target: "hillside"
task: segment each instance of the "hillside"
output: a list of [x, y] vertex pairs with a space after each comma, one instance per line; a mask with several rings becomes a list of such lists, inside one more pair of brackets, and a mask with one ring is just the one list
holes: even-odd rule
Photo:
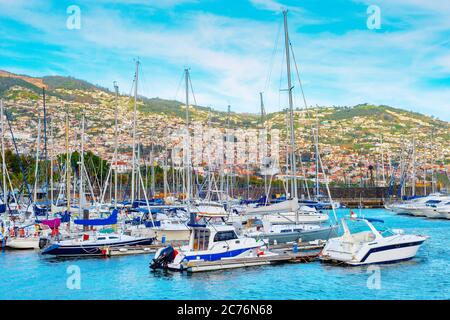
[[[311, 127], [316, 125], [316, 115], [319, 123], [321, 149], [327, 157], [337, 159], [337, 155], [370, 155], [385, 152], [398, 153], [402, 143], [410, 143], [414, 135], [418, 143], [418, 152], [424, 152], [432, 147], [440, 152], [435, 161], [450, 161], [449, 149], [450, 133], [449, 123], [424, 115], [387, 106], [377, 106], [369, 104], [361, 104], [353, 107], [329, 107], [325, 106], [308, 110], [300, 109], [295, 110], [295, 121], [297, 144], [302, 152], [309, 152], [313, 150], [311, 142]], [[80, 114], [84, 111], [88, 122], [89, 145], [105, 157], [110, 153], [113, 139], [113, 128], [115, 112], [114, 94], [108, 90], [88, 82], [70, 77], [52, 76], [37, 78], [0, 71], [0, 96], [4, 99], [6, 107], [23, 148], [33, 150], [33, 143], [37, 133], [37, 119], [39, 114], [42, 118], [42, 87], [46, 87], [48, 114], [54, 126], [55, 139], [61, 148], [65, 112], [69, 111], [72, 126], [78, 127]], [[170, 147], [169, 133], [179, 130], [184, 122], [185, 108], [182, 102], [157, 98], [139, 97], [138, 131], [142, 142], [146, 147], [152, 144], [165, 148]], [[128, 151], [131, 144], [130, 136], [133, 99], [122, 94], [119, 98], [119, 109], [118, 113], [121, 136], [121, 148]], [[213, 127], [225, 128], [227, 121], [227, 113], [200, 106], [190, 106], [190, 113], [192, 122], [206, 125], [209, 121]], [[230, 125], [234, 128], [253, 129], [261, 128], [260, 117], [255, 114], [231, 113]], [[286, 135], [285, 128], [286, 118], [285, 111], [267, 114], [267, 127], [282, 130], [282, 137]], [[351, 157], [345, 161], [352, 161]], [[426, 157], [433, 158], [430, 154]]]

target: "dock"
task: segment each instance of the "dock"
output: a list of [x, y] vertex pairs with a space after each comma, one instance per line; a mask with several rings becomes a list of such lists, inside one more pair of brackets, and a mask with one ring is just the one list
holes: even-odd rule
[[199, 272], [210, 271], [239, 268], [257, 266], [286, 263], [304, 263], [314, 261], [319, 255], [320, 251], [315, 251], [313, 252], [282, 253], [271, 255], [247, 258], [225, 259], [214, 261], [189, 261], [185, 266], [185, 271], [192, 273]]
[[112, 247], [107, 247], [103, 249], [104, 251], [103, 256], [107, 257], [122, 256], [134, 255], [149, 254], [154, 253], [161, 248], [162, 248], [168, 245], [165, 244], [154, 244], [156, 245], [140, 246], [118, 247], [116, 248]]
[[295, 243], [297, 244], [291, 243], [279, 244], [275, 245], [273, 244], [268, 246], [269, 251], [294, 251], [294, 245], [296, 245], [298, 251], [305, 251], [312, 250], [321, 249], [325, 246], [326, 242], [327, 241], [321, 240], [317, 240], [319, 241], [311, 242], [305, 242]]

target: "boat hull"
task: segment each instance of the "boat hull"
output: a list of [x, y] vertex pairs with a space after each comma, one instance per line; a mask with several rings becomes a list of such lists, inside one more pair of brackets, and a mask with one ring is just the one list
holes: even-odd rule
[[415, 257], [419, 248], [425, 240], [418, 241], [375, 247], [369, 248], [369, 249], [354, 255], [349, 252], [344, 252], [328, 251], [326, 247], [324, 248], [321, 259], [323, 261], [343, 263], [354, 266], [373, 264], [385, 264], [409, 260]]
[[337, 234], [338, 226], [328, 226], [316, 229], [300, 231], [292, 232], [270, 233], [263, 233], [257, 236], [253, 236], [256, 238], [263, 239], [268, 239], [269, 243], [272, 244], [276, 243], [278, 244], [282, 243], [295, 242], [301, 241], [302, 242], [308, 242], [318, 240], [327, 240], [334, 237], [337, 237], [338, 233]]
[[156, 235], [156, 239], [161, 242], [162, 242], [164, 237], [166, 242], [180, 241], [183, 242], [189, 241], [190, 233], [190, 229], [185, 229], [187, 230], [155, 230]]
[[32, 237], [28, 238], [9, 238], [6, 244], [7, 247], [11, 249], [18, 250], [30, 250], [39, 249], [39, 238], [37, 237]]
[[41, 253], [44, 255], [48, 255], [62, 257], [89, 256], [100, 256], [104, 254], [104, 250], [106, 247], [111, 248], [116, 248], [133, 246], [144, 245], [150, 245], [154, 242], [154, 238], [143, 238], [134, 240], [119, 242], [107, 244], [108, 243], [98, 244], [76, 245], [61, 245], [57, 243], [51, 244], [47, 247], [43, 249]]

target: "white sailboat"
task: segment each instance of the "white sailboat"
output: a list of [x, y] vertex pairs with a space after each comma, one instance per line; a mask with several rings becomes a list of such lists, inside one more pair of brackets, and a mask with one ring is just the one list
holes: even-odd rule
[[[288, 89], [287, 89], [289, 101], [289, 117], [290, 151], [289, 158], [291, 173], [291, 194], [292, 198], [283, 202], [260, 207], [247, 209], [245, 215], [259, 215], [263, 216], [263, 228], [259, 227], [251, 227], [243, 231], [245, 234], [262, 239], [269, 239], [270, 242], [277, 242], [310, 241], [320, 239], [327, 239], [336, 235], [337, 231], [337, 225], [328, 225], [330, 226], [305, 224], [304, 221], [319, 223], [328, 220], [328, 215], [323, 215], [319, 213], [313, 214], [309, 210], [304, 213], [299, 210], [297, 190], [297, 165], [295, 149], [294, 113], [290, 64], [290, 58], [291, 58], [287, 19], [287, 11], [283, 11], [284, 23], [284, 33]], [[282, 223], [283, 218], [286, 222]]]

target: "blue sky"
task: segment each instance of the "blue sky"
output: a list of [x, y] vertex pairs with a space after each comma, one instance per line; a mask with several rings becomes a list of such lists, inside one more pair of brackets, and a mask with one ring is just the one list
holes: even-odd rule
[[[259, 112], [259, 91], [264, 91], [266, 108], [270, 111], [279, 111], [287, 105], [286, 93], [279, 90], [287, 88], [283, 55], [282, 20], [281, 9], [289, 9], [289, 30], [308, 105], [352, 105], [363, 103], [385, 104], [436, 116], [450, 121], [450, 7], [447, 0], [352, 0], [242, 0], [238, 1], [212, 0], [97, 0], [46, 1], [42, 0], [0, 0], [0, 69], [36, 76], [51, 75], [69, 75], [111, 88], [113, 81], [118, 81], [121, 91], [129, 94], [134, 71], [134, 59], [139, 56], [141, 63], [140, 95], [183, 100], [182, 90], [177, 90], [183, 70], [186, 66], [190, 67], [196, 99], [199, 104], [223, 110], [230, 104], [233, 110], [241, 112]], [[81, 11], [81, 29], [68, 30], [66, 8], [71, 5], [78, 5]], [[368, 5], [377, 5], [381, 11], [381, 29], [371, 30], [366, 27]], [[294, 91], [295, 106], [303, 107], [297, 81]]]

